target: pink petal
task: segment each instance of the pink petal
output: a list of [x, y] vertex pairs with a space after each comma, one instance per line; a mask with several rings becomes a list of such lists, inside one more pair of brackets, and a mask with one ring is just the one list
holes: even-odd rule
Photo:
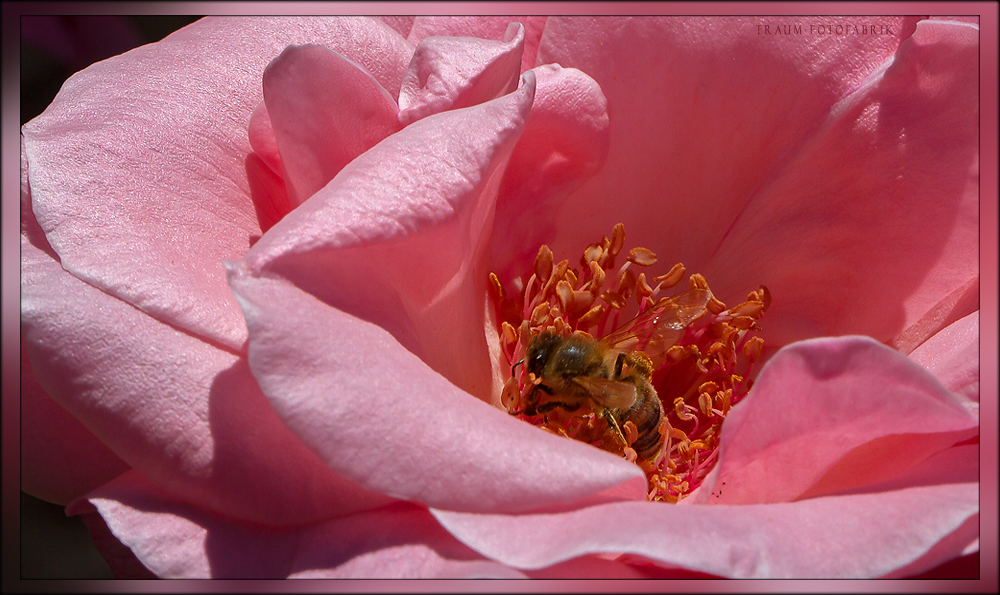
[[518, 23], [510, 23], [500, 42], [484, 39], [449, 37], [428, 37], [418, 45], [402, 82], [399, 97], [399, 122], [404, 126], [427, 116], [451, 109], [458, 109], [485, 102], [511, 92], [516, 88], [520, 72], [519, 67], [524, 41], [524, 28]]
[[901, 333], [905, 336], [892, 342], [905, 353], [947, 324], [973, 311], [978, 305], [978, 161], [978, 31], [970, 26], [922, 21], [885, 70], [871, 76], [862, 89], [839, 102], [813, 138], [803, 145], [783, 172], [745, 210], [705, 271], [709, 279], [721, 278], [718, 291], [735, 296], [741, 285], [758, 282], [767, 285], [774, 297], [767, 338], [781, 345], [807, 336], [862, 333], [887, 342]]
[[974, 483], [978, 481], [980, 476], [980, 450], [978, 444], [963, 444], [947, 448], [921, 461], [898, 475], [888, 477], [869, 484], [853, 487], [840, 491], [835, 495], [847, 495], [896, 491], [917, 487], [952, 484]]
[[951, 324], [922, 344], [909, 355], [910, 359], [927, 369], [946, 388], [957, 396], [978, 417], [980, 394], [980, 352], [979, 348], [980, 334], [980, 317], [979, 310]]
[[284, 179], [285, 175], [272, 122], [264, 101], [260, 101], [251, 114], [248, 125], [248, 140], [253, 151], [273, 173]]
[[[249, 371], [246, 360], [157, 321], [121, 301], [85, 283], [63, 270], [50, 256], [33, 245], [26, 235], [21, 243], [21, 329], [35, 375], [45, 392], [123, 461], [186, 500], [232, 516], [273, 524], [300, 523], [381, 505], [388, 500], [334, 474], [283, 425], [265, 399]], [[74, 456], [96, 465], [67, 476], [75, 482], [61, 488], [63, 496], [112, 470], [114, 465], [96, 466], [98, 461], [108, 461], [94, 440], [84, 440]], [[46, 415], [45, 423], [57, 427], [60, 417]], [[34, 430], [25, 434], [31, 441], [38, 437]]]
[[[286, 174], [280, 157], [272, 123], [264, 102], [260, 101], [251, 115], [248, 126], [248, 139], [254, 152], [245, 159], [250, 196], [259, 221], [261, 232], [265, 232], [288, 213], [292, 208], [285, 180]], [[251, 237], [251, 244], [256, 238]]]
[[[645, 483], [637, 467], [586, 445], [544, 434], [469, 396], [489, 401], [495, 393], [482, 324], [486, 274], [481, 267], [489, 218], [501, 174], [526, 120], [534, 89], [534, 73], [525, 73], [525, 84], [514, 93], [484, 104], [431, 116], [409, 126], [351, 162], [330, 184], [272, 228], [247, 254], [244, 265], [232, 265], [232, 285], [243, 305], [252, 336], [250, 351], [254, 373], [281, 417], [332, 469], [364, 486], [392, 496], [463, 510], [520, 510], [562, 505], [584, 498], [642, 497]], [[369, 447], [378, 436], [389, 437], [379, 449]], [[358, 416], [358, 403], [378, 415]], [[443, 468], [452, 480], [439, 480]]]
[[319, 45], [291, 45], [269, 64], [263, 75], [263, 91], [266, 108], [280, 154], [291, 207], [295, 208], [325, 185], [348, 163], [386, 137], [400, 129], [395, 100], [364, 68], [344, 56]]
[[64, 505], [109, 481], [129, 469], [129, 465], [112, 452], [77, 419], [49, 397], [33, 374], [23, 340], [21, 356], [20, 441], [20, 489], [37, 498]]
[[501, 39], [510, 23], [516, 22], [522, 24], [525, 30], [524, 51], [521, 58], [520, 71], [524, 72], [536, 65], [536, 55], [547, 17], [539, 16], [418, 16], [413, 21], [408, 33], [407, 40], [414, 44], [418, 44], [429, 36], [472, 37], [482, 39]]
[[811, 339], [783, 348], [764, 366], [749, 396], [733, 408], [723, 424], [718, 463], [710, 476], [690, 499], [690, 503], [737, 504], [779, 502], [819, 496], [892, 478], [935, 453], [978, 433], [978, 421], [925, 370], [893, 350], [865, 337]]
[[549, 434], [522, 422], [460, 390], [403, 347], [386, 330], [331, 307], [284, 280], [255, 275], [239, 264], [231, 269], [231, 284], [245, 311], [251, 335], [249, 354], [252, 370], [280, 418], [336, 472], [373, 491], [453, 510], [516, 511], [562, 506], [583, 499], [590, 501], [643, 497], [646, 482], [638, 467], [588, 445]]
[[571, 193], [599, 170], [606, 158], [609, 144], [609, 123], [605, 98], [595, 81], [579, 70], [562, 68], [557, 65], [547, 65], [532, 69], [537, 78], [537, 89], [525, 130], [516, 146], [499, 192], [490, 252], [490, 269], [504, 282], [530, 271], [539, 246], [556, 234], [552, 222], [557, 210]]
[[309, 201], [284, 218], [249, 251], [245, 260], [252, 273], [283, 276], [328, 304], [386, 328], [396, 339], [460, 388], [488, 401], [495, 392], [483, 327], [487, 274], [482, 268], [497, 189], [514, 145], [525, 125], [534, 90], [534, 73], [525, 73], [526, 84], [510, 95], [464, 110], [454, 110], [419, 120], [360, 156]]
[[426, 509], [403, 504], [293, 528], [276, 528], [248, 523], [213, 514], [183, 502], [150, 483], [138, 473], [130, 472], [70, 506], [70, 515], [97, 510], [113, 535], [131, 550], [143, 565], [162, 578], [524, 578], [524, 574], [483, 558], [455, 540], [439, 526]]
[[[458, 539], [483, 555], [515, 568], [535, 569], [584, 555], [604, 552], [629, 554], [662, 564], [730, 578], [875, 578], [905, 567], [917, 573], [960, 554], [954, 543], [966, 543], [978, 524], [978, 483], [966, 483], [924, 487], [884, 493], [818, 498], [790, 503], [735, 506], [676, 506], [647, 502], [622, 502], [598, 505], [563, 513], [510, 515], [480, 514], [431, 510], [440, 523]], [[936, 548], [940, 542], [952, 546]]]
[[[607, 96], [612, 129], [611, 151], [603, 170], [572, 197], [574, 207], [562, 210], [556, 223], [561, 234], [552, 245], [557, 254], [573, 254], [623, 220], [628, 242], [648, 247], [669, 264], [682, 260], [689, 270], [703, 272], [724, 302], [742, 301], [747, 292], [763, 282], [776, 299], [769, 314], [768, 341], [779, 345], [810, 336], [864, 333], [888, 342], [975, 274], [976, 265], [978, 102], [977, 32], [966, 25], [922, 21], [915, 33], [911, 21], [880, 19], [893, 35], [828, 37], [756, 34], [769, 19], [550, 19], [547, 23], [539, 60], [577, 67], [595, 78]], [[799, 20], [804, 26], [839, 22], [825, 17]]]
[[[245, 160], [250, 194], [260, 226], [261, 232], [265, 232], [291, 211], [291, 207], [284, 180], [279, 173], [275, 173], [257, 153], [252, 153]], [[260, 237], [252, 235], [249, 240], [251, 245]]]
[[978, 309], [980, 293], [979, 277], [978, 273], [951, 288], [942, 288], [937, 303], [927, 303], [925, 312], [918, 318], [910, 322], [909, 326], [887, 343], [902, 353], [909, 354], [933, 335], [959, 319]]
[[227, 286], [220, 260], [240, 258], [260, 230], [250, 198], [244, 160], [250, 151], [245, 130], [253, 107], [261, 100], [261, 76], [266, 65], [289, 43], [322, 43], [366, 67], [385, 88], [396, 91], [413, 48], [388, 26], [372, 19], [225, 18], [205, 18], [161, 41], [96, 64], [70, 78], [46, 112], [23, 127], [34, 211], [66, 270], [107, 293], [132, 304], [160, 320], [231, 349], [240, 349], [246, 337], [240, 311]]
[[[560, 234], [551, 245], [557, 254], [578, 254], [583, 247], [609, 234], [615, 222], [625, 223], [627, 245], [646, 246], [667, 262], [667, 267], [680, 260], [692, 271], [701, 271], [747, 201], [772, 178], [774, 169], [809, 136], [830, 107], [888, 59], [898, 47], [904, 20], [879, 18], [895, 35], [824, 37], [813, 35], [762, 35], [756, 28], [770, 19], [753, 17], [549, 17], [536, 61], [581, 69], [598, 83], [607, 99], [611, 130], [610, 152], [603, 170], [573, 196], [573, 208], [563, 209], [556, 223]], [[796, 17], [801, 26], [855, 22], [849, 19]], [[751, 287], [741, 288], [738, 301], [765, 279], [754, 279]]]
[[[20, 489], [40, 499], [60, 504], [64, 504], [88, 492], [128, 470], [129, 466], [109, 449], [77, 419], [49, 396], [39, 383], [32, 368], [22, 325], [20, 361], [20, 460], [21, 466]], [[22, 255], [35, 256], [43, 261], [57, 259], [30, 209], [31, 197], [27, 174], [27, 166], [22, 137], [20, 217]]]

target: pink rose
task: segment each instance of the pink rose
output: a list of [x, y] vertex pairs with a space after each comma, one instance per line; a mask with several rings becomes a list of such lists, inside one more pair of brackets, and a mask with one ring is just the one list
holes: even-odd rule
[[[22, 489], [84, 516], [96, 541], [121, 577], [148, 570], [161, 577], [643, 577], [686, 576], [843, 578], [912, 576], [978, 549], [978, 25], [943, 20], [770, 18], [211, 18], [72, 76], [48, 110], [22, 129]], [[501, 350], [488, 273], [506, 282], [529, 275], [540, 243], [572, 260], [619, 221], [626, 225], [626, 248], [639, 245], [705, 276], [717, 298], [734, 305], [763, 283], [774, 299], [760, 323], [766, 347], [751, 390], [725, 417], [714, 469], [677, 505], [646, 501], [648, 485], [640, 467], [592, 446], [543, 432], [504, 412], [499, 397], [510, 370]]]

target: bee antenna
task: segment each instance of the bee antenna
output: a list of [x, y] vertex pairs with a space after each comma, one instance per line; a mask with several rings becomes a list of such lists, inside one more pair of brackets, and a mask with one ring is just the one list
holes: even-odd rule
[[524, 359], [521, 360], [512, 365], [511, 370], [511, 374], [512, 378], [514, 376], [516, 367], [524, 363]]

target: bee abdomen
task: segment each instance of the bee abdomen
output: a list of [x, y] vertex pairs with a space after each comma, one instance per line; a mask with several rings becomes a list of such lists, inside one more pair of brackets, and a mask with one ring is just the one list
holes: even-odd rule
[[625, 417], [636, 424], [638, 436], [631, 446], [639, 456], [649, 461], [653, 461], [659, 453], [662, 443], [662, 438], [659, 433], [659, 428], [664, 416], [662, 405], [655, 393], [651, 394], [646, 393], [643, 403], [637, 402]]

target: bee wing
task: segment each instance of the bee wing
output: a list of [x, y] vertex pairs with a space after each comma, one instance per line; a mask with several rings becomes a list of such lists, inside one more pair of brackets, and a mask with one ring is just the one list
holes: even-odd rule
[[703, 289], [691, 289], [675, 296], [662, 300], [602, 338], [601, 341], [610, 347], [624, 352], [642, 351], [649, 355], [657, 367], [663, 355], [683, 336], [686, 326], [704, 312], [711, 297], [711, 291]]
[[600, 377], [584, 376], [579, 376], [572, 379], [574, 383], [585, 389], [596, 402], [605, 407], [613, 409], [626, 409], [632, 405], [636, 398], [636, 387], [633, 383], [622, 382]]

